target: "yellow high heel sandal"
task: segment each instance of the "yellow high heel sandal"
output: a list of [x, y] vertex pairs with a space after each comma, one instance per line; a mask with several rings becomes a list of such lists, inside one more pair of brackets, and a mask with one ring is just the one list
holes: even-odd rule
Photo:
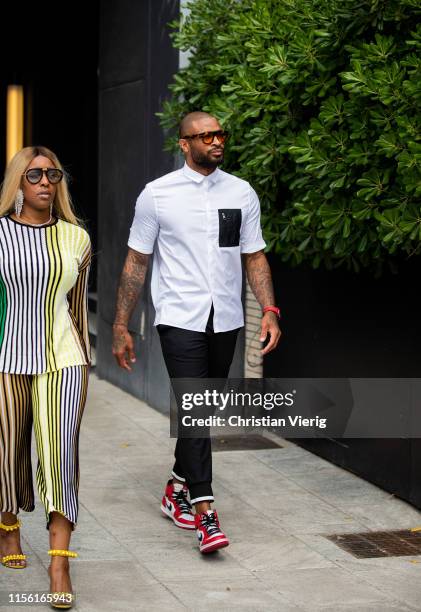
[[[10, 563], [16, 561], [26, 561], [26, 555], [22, 554], [12, 554], [1, 557], [1, 563], [6, 567], [12, 569], [23, 569], [26, 567], [26, 563], [17, 565]], [[4, 530], [4, 531], [8, 532], [20, 529], [21, 525], [20, 519], [15, 524], [11, 525], [7, 525], [0, 522], [0, 529]]]
[[[59, 592], [51, 592], [52, 600], [50, 604], [52, 608], [63, 609], [70, 609], [73, 605], [75, 601], [75, 597], [73, 593]], [[78, 555], [77, 553], [67, 550], [57, 550], [49, 550], [48, 553], [51, 556], [60, 556], [72, 558], [76, 558]]]

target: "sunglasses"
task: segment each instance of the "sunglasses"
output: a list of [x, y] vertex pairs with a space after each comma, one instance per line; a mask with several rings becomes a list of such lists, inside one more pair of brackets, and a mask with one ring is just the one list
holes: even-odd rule
[[30, 184], [36, 184], [40, 182], [42, 178], [44, 173], [45, 173], [50, 184], [57, 184], [62, 180], [63, 176], [63, 171], [57, 168], [32, 168], [23, 173], [23, 177], [24, 175]]
[[191, 135], [186, 135], [181, 138], [186, 139], [191, 139], [200, 138], [204, 144], [209, 145], [213, 143], [215, 136], [220, 143], [225, 143], [229, 136], [228, 132], [224, 130], [218, 130], [216, 131], [211, 131], [199, 133]]

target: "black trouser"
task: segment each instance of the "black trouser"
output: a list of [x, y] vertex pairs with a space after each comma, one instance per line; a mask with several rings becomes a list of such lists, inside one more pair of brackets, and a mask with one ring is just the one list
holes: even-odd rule
[[[170, 378], [227, 378], [233, 357], [239, 328], [226, 332], [215, 333], [213, 329], [213, 305], [212, 305], [205, 332], [198, 332], [161, 324], [157, 326], [164, 358]], [[185, 481], [189, 489], [192, 503], [208, 500], [214, 501], [211, 483], [212, 479], [211, 439], [207, 438], [178, 438], [175, 450], [175, 462], [172, 473], [178, 480]]]

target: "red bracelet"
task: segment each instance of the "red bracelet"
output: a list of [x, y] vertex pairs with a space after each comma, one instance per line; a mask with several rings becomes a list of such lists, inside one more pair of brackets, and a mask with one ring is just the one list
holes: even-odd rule
[[274, 312], [279, 320], [281, 316], [280, 310], [278, 307], [274, 306], [267, 306], [263, 308], [263, 313], [269, 312]]

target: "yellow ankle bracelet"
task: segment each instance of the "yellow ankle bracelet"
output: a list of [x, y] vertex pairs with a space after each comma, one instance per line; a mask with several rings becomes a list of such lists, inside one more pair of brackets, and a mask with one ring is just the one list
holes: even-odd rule
[[59, 556], [75, 558], [79, 555], [75, 552], [67, 550], [63, 550], [53, 549], [48, 551], [49, 556]]
[[19, 519], [18, 519], [16, 523], [12, 525], [7, 525], [3, 523], [0, 522], [0, 528], [6, 531], [11, 531], [15, 530], [20, 529], [21, 525], [21, 523]]

